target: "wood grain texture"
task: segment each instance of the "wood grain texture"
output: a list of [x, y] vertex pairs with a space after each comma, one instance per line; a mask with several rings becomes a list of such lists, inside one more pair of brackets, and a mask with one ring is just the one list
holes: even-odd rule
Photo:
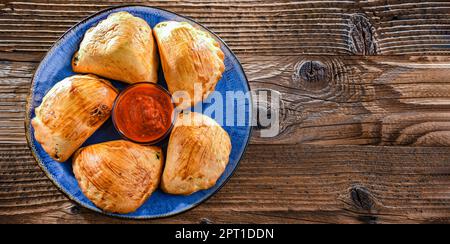
[[391, 55], [450, 55], [448, 43], [450, 32], [450, 2], [444, 0], [431, 2], [390, 0], [360, 1], [288, 1], [284, 0], [270, 1], [251, 0], [239, 1], [114, 1], [107, 0], [91, 1], [50, 1], [46, 0], [20, 1], [1, 0], [0, 9], [0, 53], [5, 56], [9, 56], [13, 53], [25, 54], [37, 61], [60, 35], [83, 18], [107, 7], [120, 4], [141, 4], [164, 8], [190, 17], [204, 24], [223, 38], [237, 54], [279, 55], [341, 55], [345, 54], [368, 55], [386, 54]]
[[[256, 127], [252, 144], [293, 144], [378, 145], [392, 145], [447, 146], [450, 129], [450, 58], [443, 56], [400, 57], [394, 56], [367, 57], [363, 59], [353, 56], [292, 56], [286, 57], [242, 56], [241, 60], [253, 90], [274, 91], [280, 93], [282, 99], [280, 129], [279, 135], [273, 138], [260, 138]], [[0, 65], [0, 121], [5, 125], [0, 127], [0, 143], [25, 143], [23, 122], [25, 100], [28, 94], [30, 82], [30, 74], [36, 67], [38, 63], [2, 61]], [[314, 74], [306, 75], [312, 69], [317, 69]]]
[[[306, 1], [219, 0], [177, 1], [43, 0], [21, 1], [0, 0], [0, 223], [280, 223], [450, 223], [450, 40], [450, 4], [447, 0], [425, 1], [414, 0]], [[251, 143], [237, 172], [220, 192], [195, 209], [175, 217], [149, 221], [131, 221], [106, 217], [81, 208], [66, 198], [46, 177], [37, 165], [26, 144], [24, 128], [25, 103], [33, 72], [46, 51], [60, 35], [83, 18], [101, 9], [124, 3], [135, 3], [165, 8], [193, 18], [215, 31], [226, 41], [241, 60], [253, 91], [275, 91], [282, 96], [280, 135], [270, 139], [259, 137], [260, 127], [255, 128]]]
[[[316, 90], [305, 85], [301, 89], [295, 86], [295, 79], [286, 78], [293, 70], [264, 65], [268, 63], [281, 63], [269, 58], [252, 58], [243, 61], [253, 89], [275, 89], [283, 94], [284, 102], [288, 104], [292, 96], [306, 98], [290, 104], [302, 105], [307, 108], [302, 110], [320, 114], [298, 121], [299, 117], [292, 112], [288, 113], [282, 123], [290, 123], [285, 132], [272, 141], [255, 136], [238, 172], [221, 192], [199, 208], [174, 218], [162, 220], [162, 222], [201, 222], [205, 218], [214, 222], [277, 222], [376, 223], [449, 221], [450, 181], [450, 168], [447, 163], [450, 153], [448, 147], [439, 148], [435, 146], [448, 146], [449, 117], [439, 105], [419, 107], [415, 103], [408, 109], [408, 103], [386, 106], [377, 104], [391, 96], [394, 85], [408, 84], [412, 87], [417, 84], [407, 74], [404, 78], [390, 79], [386, 88], [380, 88], [380, 95], [360, 92], [355, 88], [345, 88], [350, 82], [337, 81], [334, 88]], [[103, 217], [73, 205], [49, 182], [37, 166], [24, 141], [23, 123], [24, 109], [22, 105], [16, 107], [17, 124], [4, 119], [14, 117], [8, 106], [0, 107], [0, 117], [3, 121], [0, 136], [1, 143], [0, 184], [0, 222], [124, 222]], [[413, 57], [407, 60], [383, 57], [366, 60], [375, 72], [369, 76], [376, 77], [392, 69], [396, 70], [398, 65], [403, 68], [396, 76], [407, 73], [405, 67], [426, 67], [428, 74], [435, 72], [438, 81], [445, 85], [450, 80], [441, 78], [442, 61], [447, 62], [442, 57], [417, 60]], [[3, 71], [0, 83], [18, 84], [10, 89], [1, 89], [2, 103], [14, 89], [15, 98], [9, 101], [23, 105], [30, 79], [27, 75], [37, 63], [4, 61], [1, 66]], [[391, 147], [331, 146], [333, 145], [356, 144], [434, 146], [429, 148]], [[367, 78], [361, 78], [356, 86], [368, 88], [377, 85]], [[392, 114], [384, 110], [372, 112], [365, 108], [364, 103], [372, 102], [374, 108], [390, 108]], [[361, 63], [359, 59], [346, 57], [346, 64], [353, 68], [352, 62]], [[363, 116], [373, 117], [373, 123], [361, 123]], [[287, 67], [303, 59], [296, 57], [282, 67]], [[357, 95], [334, 91], [338, 86], [343, 91], [352, 91]], [[374, 133], [370, 139], [362, 136], [364, 131]], [[325, 65], [329, 59], [321, 59], [316, 65]], [[280, 142], [291, 145], [267, 145]], [[340, 93], [345, 94], [338, 97], [327, 95]], [[421, 81], [426, 85], [434, 79]], [[238, 214], [225, 214], [230, 210]], [[342, 111], [348, 111], [348, 116], [344, 116]], [[318, 91], [330, 90], [330, 94]], [[273, 80], [279, 81], [274, 88]], [[322, 77], [335, 77], [335, 75], [325, 75]], [[254, 67], [268, 67], [261, 70]], [[309, 143], [326, 145], [308, 145]], [[422, 114], [416, 109], [423, 109]]]
[[[205, 203], [191, 211], [176, 217], [144, 222], [167, 223], [200, 223], [206, 219], [214, 223], [227, 223], [231, 222], [250, 223], [394, 223], [402, 222], [413, 223], [446, 222], [450, 221], [450, 193], [448, 189], [450, 185], [450, 169], [447, 163], [450, 159], [450, 150], [446, 148], [377, 147], [298, 145], [251, 145], [248, 150], [237, 172], [226, 186], [220, 192]], [[36, 165], [26, 145], [14, 145], [2, 144], [0, 152], [0, 173], [1, 177], [0, 196], [0, 222], [67, 223], [81, 222], [104, 223], [137, 222], [109, 218], [75, 206], [61, 195], [36, 168]]]
[[[280, 121], [281, 132], [277, 137], [267, 139], [255, 137], [252, 143], [279, 143], [283, 144], [294, 143], [376, 145], [406, 145], [439, 146], [443, 138], [448, 138], [447, 132], [450, 121], [446, 120], [450, 107], [450, 68], [448, 57], [434, 56], [409, 57], [375, 56], [362, 58], [354, 56], [291, 56], [289, 57], [251, 57], [244, 59], [244, 67], [254, 90], [268, 90], [280, 93], [282, 99]], [[420, 139], [432, 132], [434, 140]]]

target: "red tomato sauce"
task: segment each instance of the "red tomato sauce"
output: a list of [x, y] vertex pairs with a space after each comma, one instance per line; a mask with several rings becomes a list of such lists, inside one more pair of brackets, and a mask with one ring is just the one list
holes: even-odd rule
[[114, 123], [118, 131], [130, 140], [141, 143], [150, 143], [155, 142], [165, 136], [172, 126], [174, 106], [170, 96], [167, 92], [155, 84], [149, 83], [140, 83], [129, 87], [118, 96], [114, 109], [113, 116]]

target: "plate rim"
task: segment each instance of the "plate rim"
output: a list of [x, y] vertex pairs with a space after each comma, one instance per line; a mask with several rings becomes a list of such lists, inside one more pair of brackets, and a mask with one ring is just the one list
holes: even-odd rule
[[[244, 148], [234, 168], [231, 173], [217, 189], [208, 196], [184, 209], [166, 214], [135, 216], [129, 216], [103, 211], [103, 210], [91, 207], [80, 201], [64, 190], [54, 178], [50, 174], [39, 157], [38, 156], [32, 142], [31, 133], [29, 129], [31, 121], [31, 99], [34, 93], [34, 85], [37, 71], [41, 68], [43, 62], [47, 57], [56, 47], [59, 42], [70, 32], [76, 27], [103, 13], [118, 9], [132, 7], [139, 7], [157, 10], [169, 13], [188, 20], [198, 25], [218, 39], [228, 50], [232, 56], [236, 59], [247, 85], [249, 92], [251, 92], [251, 88], [247, 76], [239, 59], [225, 41], [207, 27], [191, 18], [163, 8], [140, 4], [123, 4], [105, 8], [90, 15], [84, 18], [73, 25], [67, 30], [55, 41], [42, 58], [32, 75], [29, 93], [26, 100], [25, 115], [25, 133], [28, 146], [32, 154], [38, 165], [47, 177], [58, 190], [71, 201], [91, 211], [102, 215], [121, 219], [134, 220], [145, 220], [166, 218], [178, 215], [191, 210], [197, 207], [218, 193], [228, 182], [233, 176], [239, 167], [242, 159], [247, 150], [251, 139], [253, 127], [250, 123], [249, 128], [249, 135], [245, 143]], [[251, 120], [254, 108], [253, 107], [253, 98], [250, 94], [249, 98], [250, 102], [250, 120]]]

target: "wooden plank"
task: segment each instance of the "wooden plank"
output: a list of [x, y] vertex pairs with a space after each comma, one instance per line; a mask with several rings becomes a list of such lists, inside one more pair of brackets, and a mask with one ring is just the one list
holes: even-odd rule
[[[364, 55], [450, 55], [448, 40], [450, 33], [450, 2], [444, 1], [423, 2], [418, 0], [408, 1], [301, 1], [235, 1], [231, 4], [223, 1], [137, 1], [118, 1], [100, 0], [93, 3], [89, 1], [50, 1], [36, 0], [32, 2], [18, 1], [5, 1], [0, 7], [0, 55], [10, 59], [21, 57], [25, 53], [34, 53], [34, 55], [28, 54], [28, 61], [37, 61], [60, 35], [83, 18], [104, 8], [123, 3], [137, 3], [164, 8], [191, 17], [204, 24], [223, 38], [237, 54], [282, 56], [291, 55], [345, 55], [349, 54]], [[10, 55], [17, 52], [17, 56]]]
[[[391, 56], [375, 56], [362, 59], [354, 56], [336, 56], [332, 57], [310, 56], [270, 57], [262, 56], [243, 56], [241, 60], [253, 90], [280, 92], [282, 99], [280, 134], [274, 138], [259, 138], [260, 129], [256, 128], [252, 144], [292, 144], [301, 143], [346, 145], [350, 144], [363, 145], [396, 145], [449, 146], [450, 116], [450, 58], [442, 56], [403, 57]], [[0, 66], [0, 130], [0, 143], [25, 143], [23, 123], [25, 100], [27, 96], [32, 73], [37, 64], [28, 62], [19, 62], [1, 61]]]
[[447, 145], [449, 121], [447, 118], [450, 110], [450, 77], [448, 76], [450, 65], [448, 57], [394, 57], [378, 56], [362, 58], [351, 56], [327, 57], [321, 56], [291, 57], [249, 57], [243, 61], [253, 89], [269, 90], [280, 93], [282, 97], [280, 126], [281, 132], [276, 138], [254, 138], [253, 143], [295, 143], [381, 145], [413, 145], [432, 146]]
[[[177, 217], [147, 222], [168, 223], [197, 223], [208, 221], [215, 223], [259, 223], [263, 222], [280, 223], [415, 223], [450, 222], [450, 168], [448, 164], [450, 153], [448, 148], [369, 147], [351, 146], [289, 145], [251, 145], [248, 150], [237, 172], [221, 191], [205, 203], [191, 211]], [[26, 145], [0, 144], [0, 222], [5, 223], [13, 222], [32, 223], [105, 223], [134, 222], [109, 218], [75, 206], [56, 190], [37, 167]]]
[[26, 99], [28, 95], [33, 71], [35, 68], [35, 63], [10, 62], [0, 61], [0, 142], [17, 143], [22, 143], [26, 142], [24, 135], [24, 122]]
[[238, 55], [250, 80], [253, 90], [277, 90], [283, 97], [281, 135], [271, 139], [258, 137], [261, 128], [256, 128], [252, 142], [236, 174], [220, 192], [198, 208], [176, 217], [147, 222], [166, 223], [254, 223], [429, 223], [450, 222], [450, 168], [448, 164], [450, 157], [450, 90], [449, 66], [450, 4], [447, 0], [424, 1], [416, 0], [310, 1], [262, 0], [208, 1], [151, 1], [71, 0], [67, 1], [45, 0], [22, 1], [0, 0], [0, 223], [132, 223], [136, 222], [109, 218], [78, 207], [71, 202], [53, 186], [38, 167], [25, 143], [23, 123], [25, 104], [32, 73], [45, 52], [61, 34], [84, 17], [108, 6], [126, 3], [138, 3], [165, 8], [196, 19], [220, 35]]

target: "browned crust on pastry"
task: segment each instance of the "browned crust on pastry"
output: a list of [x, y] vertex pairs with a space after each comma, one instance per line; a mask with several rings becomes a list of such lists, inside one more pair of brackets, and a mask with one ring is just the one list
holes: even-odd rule
[[161, 181], [161, 187], [164, 192], [174, 194], [188, 195], [198, 191], [208, 189], [213, 186], [224, 171], [229, 161], [229, 156], [231, 152], [231, 142], [229, 136], [223, 128], [209, 117], [196, 113], [180, 114], [175, 125], [169, 141], [166, 164]]
[[57, 83], [44, 97], [40, 106], [35, 109], [36, 116], [32, 119], [31, 123], [34, 129], [34, 135], [36, 139], [50, 156], [57, 161], [64, 162], [109, 118], [113, 104], [118, 92], [107, 80], [101, 79], [93, 75], [76, 75], [67, 78]]
[[[158, 45], [161, 62], [167, 84], [170, 92], [176, 96], [176, 92], [185, 91], [189, 96], [189, 100], [177, 102], [178, 108], [183, 109], [193, 106], [207, 97], [209, 93], [215, 90], [216, 85], [221, 78], [225, 68], [224, 61], [225, 57], [218, 42], [208, 33], [194, 27], [188, 23], [184, 22], [167, 21], [159, 23], [153, 30]], [[195, 82], [202, 85], [202, 90], [197, 90], [194, 86]]]
[[134, 211], [140, 207], [151, 195], [158, 188], [163, 167], [163, 154], [161, 148], [157, 147], [144, 146], [127, 141], [119, 140], [89, 146], [81, 149], [74, 155], [73, 166], [73, 170], [76, 178], [83, 193], [98, 207], [108, 212], [119, 213], [129, 213]]
[[118, 12], [110, 15], [96, 26], [89, 29], [86, 33], [80, 45], [80, 49], [75, 53], [72, 59], [72, 67], [75, 72], [82, 73], [92, 73], [104, 77], [129, 83], [144, 82], [157, 82], [159, 62], [156, 45], [151, 28], [145, 20], [134, 16], [127, 12]]

